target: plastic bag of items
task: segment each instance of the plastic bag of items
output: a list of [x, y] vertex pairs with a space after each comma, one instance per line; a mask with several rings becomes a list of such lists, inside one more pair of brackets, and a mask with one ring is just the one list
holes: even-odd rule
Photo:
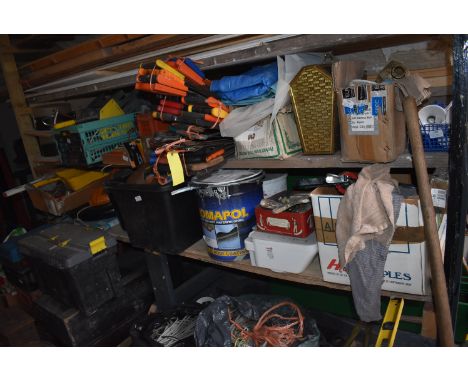
[[240, 297], [221, 296], [199, 313], [195, 327], [195, 342], [197, 346], [221, 346], [225, 347], [238, 346], [319, 346], [320, 333], [314, 319], [303, 314], [300, 308], [290, 300], [276, 296], [260, 295], [245, 295]]
[[195, 324], [198, 314], [204, 305], [187, 305], [181, 306], [162, 312], [146, 315], [133, 323], [130, 329], [130, 334], [134, 346], [145, 347], [190, 347], [195, 346], [194, 337], [194, 332]]

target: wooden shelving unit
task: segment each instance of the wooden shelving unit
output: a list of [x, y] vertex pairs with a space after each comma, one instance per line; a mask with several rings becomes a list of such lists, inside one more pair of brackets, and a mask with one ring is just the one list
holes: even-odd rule
[[22, 132], [26, 135], [38, 137], [53, 137], [54, 135], [54, 131], [52, 130], [35, 130], [29, 129]]
[[[32, 169], [54, 165], [59, 158], [45, 158], [40, 155], [36, 137], [51, 137], [51, 132], [33, 131], [30, 108], [35, 104], [81, 96], [93, 96], [100, 92], [123, 88], [133, 85], [137, 68], [140, 64], [153, 62], [155, 58], [164, 58], [182, 50], [186, 56], [203, 62], [202, 69], [210, 71], [235, 65], [254, 63], [260, 60], [274, 59], [278, 55], [305, 52], [329, 52], [337, 59], [362, 59], [373, 63], [367, 68], [370, 79], [377, 74], [375, 68], [382, 67], [388, 58], [377, 51], [386, 47], [395, 47], [416, 42], [438, 42], [441, 54], [435, 54], [428, 45], [425, 53], [419, 48], [401, 51], [398, 58], [408, 65], [409, 70], [418, 72], [431, 83], [434, 98], [452, 96], [454, 101], [451, 141], [452, 149], [450, 156], [446, 153], [426, 153], [427, 168], [449, 168], [451, 190], [448, 203], [447, 247], [445, 257], [445, 270], [452, 309], [452, 317], [456, 314], [463, 243], [463, 232], [468, 202], [463, 188], [466, 184], [466, 112], [461, 95], [466, 94], [466, 57], [462, 48], [466, 46], [466, 36], [418, 35], [233, 35], [165, 36], [120, 35], [100, 37], [98, 45], [95, 40], [57, 55], [52, 61], [35, 62], [35, 73], [31, 74], [20, 68], [19, 74], [12, 55], [8, 51], [10, 43], [7, 38], [0, 38], [1, 47], [8, 47], [1, 54], [3, 69], [9, 79], [7, 83], [25, 147]], [[199, 241], [185, 251], [180, 256], [205, 263], [301, 284], [350, 291], [348, 286], [323, 282], [317, 258], [306, 271], [299, 275], [276, 273], [266, 269], [251, 266], [249, 262], [223, 263], [213, 260], [208, 256], [204, 242]], [[284, 160], [260, 159], [228, 160], [224, 168], [296, 169], [360, 168], [367, 164], [342, 162], [338, 152], [332, 155], [296, 156]], [[410, 172], [413, 167], [412, 154], [407, 152], [388, 165], [392, 168]], [[405, 295], [382, 291], [383, 295], [401, 296], [410, 300], [431, 301], [430, 291], [427, 296]], [[448, 62], [444, 48], [452, 49], [455, 53], [452, 66]], [[75, 55], [71, 54], [85, 47], [87, 54]], [[25, 96], [22, 90], [22, 83], [27, 87]]]
[[[216, 265], [221, 267], [238, 270], [259, 275], [306, 285], [318, 286], [336, 290], [351, 291], [350, 286], [346, 285], [327, 282], [323, 280], [318, 255], [303, 273], [299, 274], [285, 273], [274, 272], [268, 269], [254, 266], [252, 266], [249, 260], [245, 260], [233, 262], [223, 262], [212, 259], [208, 254], [206, 245], [204, 241], [200, 240], [178, 255], [178, 256]], [[398, 297], [411, 300], [420, 301], [431, 301], [431, 294], [425, 295], [417, 295], [393, 292], [382, 290], [382, 296], [389, 296]]]
[[[322, 287], [336, 290], [351, 291], [350, 286], [341, 284], [327, 282], [323, 280], [318, 255], [303, 273], [299, 274], [285, 273], [274, 272], [268, 269], [254, 266], [252, 266], [249, 260], [245, 260], [233, 262], [223, 262], [212, 259], [208, 254], [206, 245], [203, 239], [198, 241], [177, 256], [215, 265], [224, 268], [232, 269], [285, 281], [306, 285]], [[427, 302], [431, 302], [431, 293], [429, 290], [427, 295], [416, 295], [386, 291], [382, 290], [382, 295], [390, 297], [398, 297], [410, 300]], [[129, 243], [129, 239], [127, 233], [122, 229], [120, 224], [111, 228], [109, 233], [118, 240], [124, 242]], [[151, 252], [155, 257], [160, 254], [156, 252]]]
[[[360, 168], [368, 164], [364, 163], [348, 162], [342, 162], [340, 152], [330, 155], [298, 155], [283, 160], [273, 159], [229, 159], [223, 168], [253, 168], [276, 169], [313, 168]], [[426, 160], [429, 168], [448, 167], [448, 153], [439, 152], [426, 153]], [[412, 157], [410, 153], [405, 153], [394, 161], [388, 164], [393, 168], [413, 168]]]

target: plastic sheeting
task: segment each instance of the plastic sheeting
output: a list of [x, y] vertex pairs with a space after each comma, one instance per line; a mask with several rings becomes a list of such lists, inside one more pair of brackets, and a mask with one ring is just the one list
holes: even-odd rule
[[303, 53], [301, 54], [297, 54], [285, 55], [284, 61], [281, 57], [277, 57], [278, 75], [278, 81], [275, 99], [275, 103], [273, 108], [271, 121], [273, 121], [278, 111], [290, 103], [289, 88], [289, 84], [300, 70], [305, 66], [322, 64], [325, 60], [325, 53]]
[[[231, 332], [231, 324], [229, 320], [228, 308], [249, 320], [258, 321], [263, 313], [273, 306], [281, 302], [290, 300], [276, 296], [264, 295], [245, 295], [237, 297], [223, 296], [218, 298], [201, 312], [198, 316], [195, 327], [195, 341], [197, 346], [222, 347], [232, 347]], [[297, 346], [319, 346], [320, 333], [314, 319], [310, 317], [301, 309], [304, 316], [304, 339], [297, 344]], [[291, 308], [285, 306], [279, 309], [280, 314], [287, 315], [291, 313]]]
[[271, 114], [274, 103], [274, 99], [268, 99], [266, 100], [248, 107], [243, 107], [235, 109], [229, 113], [229, 114], [220, 124], [220, 132], [223, 137], [235, 137], [243, 133], [256, 124], [257, 122]]
[[274, 87], [278, 79], [278, 74], [277, 63], [273, 63], [267, 65], [257, 66], [243, 74], [235, 76], [226, 76], [218, 80], [213, 80], [211, 84], [210, 90], [218, 95], [225, 104], [232, 104], [252, 98], [257, 99], [260, 97], [271, 96], [273, 95]]

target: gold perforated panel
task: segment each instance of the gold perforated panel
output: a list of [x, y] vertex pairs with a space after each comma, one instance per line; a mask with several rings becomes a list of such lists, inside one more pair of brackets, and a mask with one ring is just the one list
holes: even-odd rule
[[302, 69], [290, 83], [290, 93], [303, 150], [305, 154], [331, 154], [335, 152], [335, 129], [336, 125], [335, 106], [335, 97], [333, 89], [333, 84], [331, 76], [318, 66], [307, 66]]

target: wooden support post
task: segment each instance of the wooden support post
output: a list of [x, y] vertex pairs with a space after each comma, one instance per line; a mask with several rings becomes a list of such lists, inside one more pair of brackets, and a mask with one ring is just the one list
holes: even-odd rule
[[426, 245], [429, 255], [434, 303], [436, 311], [437, 329], [438, 338], [442, 346], [454, 346], [454, 340], [452, 323], [444, 270], [442, 262], [442, 256], [436, 223], [425, 157], [419, 123], [418, 114], [416, 103], [414, 97], [406, 97], [403, 103], [408, 132], [413, 154], [413, 163], [417, 177], [418, 190], [422, 209]]
[[35, 137], [24, 133], [33, 129], [33, 123], [31, 109], [27, 105], [20, 79], [17, 69], [16, 62], [12, 53], [9, 53], [11, 47], [8, 35], [0, 35], [0, 62], [2, 69], [4, 78], [8, 91], [11, 103], [15, 114], [18, 127], [28, 159], [29, 164], [33, 175], [35, 177], [34, 159], [41, 156], [38, 143]]

